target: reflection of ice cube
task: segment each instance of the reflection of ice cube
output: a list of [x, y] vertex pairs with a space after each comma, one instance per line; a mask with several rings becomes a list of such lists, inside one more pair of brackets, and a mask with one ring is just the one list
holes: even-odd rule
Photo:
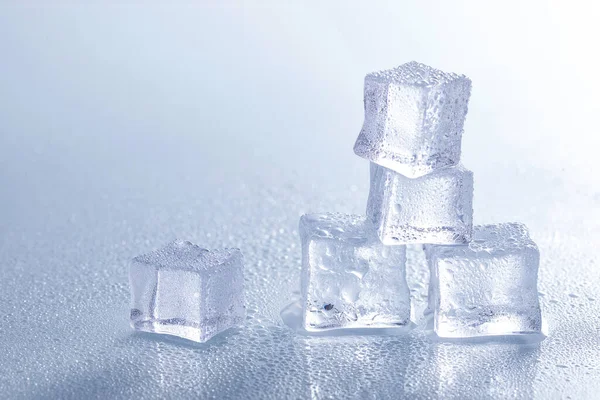
[[444, 168], [418, 178], [411, 179], [384, 167], [371, 163], [370, 191], [367, 206], [367, 216], [374, 223], [380, 240], [386, 245], [415, 243], [458, 244], [469, 242], [471, 236], [473, 208], [472, 204], [473, 194], [473, 173], [461, 166]]
[[418, 177], [437, 169], [459, 164], [461, 149], [461, 141], [471, 87], [471, 81], [463, 75], [443, 72], [416, 62], [410, 62], [393, 69], [369, 74], [365, 77], [364, 96], [365, 117], [363, 127], [353, 149], [357, 155], [410, 177]]
[[456, 338], [502, 335], [541, 334], [542, 321], [537, 289], [537, 277], [539, 262], [539, 252], [537, 246], [529, 237], [525, 226], [517, 223], [507, 223], [474, 227], [473, 241], [467, 245], [448, 246], [434, 245], [426, 245], [427, 258], [431, 271], [430, 307], [433, 311], [435, 332], [441, 337]]
[[245, 318], [243, 264], [241, 252], [237, 249], [228, 249], [213, 251], [206, 250], [187, 242], [174, 242], [159, 250], [134, 258], [130, 271], [130, 278], [132, 298], [131, 323], [135, 330], [173, 335], [199, 342], [204, 342], [223, 330], [242, 324]]
[[302, 272], [303, 316], [305, 329], [314, 331], [341, 328], [390, 327], [408, 325], [410, 317], [410, 300], [405, 274], [406, 253], [405, 246], [386, 246], [380, 243], [373, 233], [372, 226], [366, 222], [364, 217], [338, 214], [315, 214], [302, 216], [300, 220], [300, 232], [302, 241], [303, 261]]
[[415, 355], [415, 342], [408, 337], [378, 336], [369, 335], [367, 336], [337, 336], [334, 341], [329, 337], [318, 337], [302, 338], [298, 340], [302, 345], [302, 354], [304, 358], [304, 364], [300, 370], [293, 373], [304, 377], [302, 387], [311, 391], [307, 394], [289, 396], [295, 398], [324, 399], [416, 399], [424, 396], [409, 396], [404, 385], [419, 381], [421, 371], [409, 370], [409, 364]]
[[420, 352], [423, 356], [423, 360], [412, 358], [408, 360], [408, 371], [417, 370], [424, 373], [418, 379], [414, 379], [406, 398], [422, 398], [424, 393], [428, 393], [427, 398], [444, 399], [509, 399], [518, 398], [529, 399], [540, 397], [535, 388], [535, 382], [538, 377], [538, 358], [541, 352], [538, 345], [515, 345], [519, 340], [498, 340], [494, 345], [470, 346], [453, 343], [433, 343]]

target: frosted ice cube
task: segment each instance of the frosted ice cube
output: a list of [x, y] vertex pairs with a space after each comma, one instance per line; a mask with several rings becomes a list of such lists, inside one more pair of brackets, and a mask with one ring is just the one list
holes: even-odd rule
[[198, 342], [204, 342], [219, 333], [229, 328], [241, 325], [245, 318], [243, 264], [243, 258], [239, 249], [226, 249], [211, 251], [184, 241], [175, 241], [160, 249], [134, 258], [130, 268], [130, 278], [132, 303], [131, 310], [131, 325], [135, 330], [173, 335]]
[[447, 244], [467, 243], [471, 238], [473, 209], [472, 205], [473, 191], [473, 173], [461, 165], [439, 170], [415, 179], [411, 179], [384, 167], [371, 162], [371, 184], [367, 207], [367, 216], [375, 226], [380, 240], [386, 245], [420, 243]]
[[410, 319], [410, 296], [405, 274], [406, 252], [405, 246], [383, 246], [373, 234], [373, 229], [364, 217], [334, 213], [303, 215], [300, 220], [300, 234], [302, 242], [302, 271], [303, 321], [306, 330], [315, 331], [343, 328], [392, 327], [407, 325]]
[[495, 225], [474, 226], [473, 241], [467, 245], [448, 246], [436, 245], [426, 245], [425, 249], [431, 273], [429, 307], [434, 313], [434, 329], [438, 336], [449, 338], [463, 338], [483, 336], [541, 334], [542, 321], [537, 288], [537, 280], [539, 261], [539, 252], [537, 246], [529, 237], [527, 229], [522, 223], [504, 223]]
[[410, 177], [418, 177], [440, 168], [456, 165], [460, 159], [462, 137], [464, 121], [467, 113], [471, 87], [471, 81], [463, 75], [447, 73], [413, 61], [402, 65], [394, 69], [371, 73], [365, 76], [364, 91], [364, 101], [365, 117], [363, 126], [353, 149], [357, 155]]

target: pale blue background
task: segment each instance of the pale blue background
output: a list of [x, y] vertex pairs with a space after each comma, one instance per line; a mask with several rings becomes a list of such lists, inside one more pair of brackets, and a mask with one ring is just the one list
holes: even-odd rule
[[[592, 2], [507, 1], [496, 4], [474, 1], [416, 3], [344, 2], [233, 2], [117, 5], [111, 2], [0, 2], [0, 393], [7, 398], [355, 398], [482, 398], [594, 398], [600, 388], [599, 304], [600, 182], [597, 173], [600, 62], [597, 49], [599, 6]], [[463, 147], [463, 163], [475, 173], [475, 218], [477, 222], [523, 221], [541, 248], [540, 292], [550, 335], [540, 346], [439, 344], [419, 330], [407, 338], [383, 337], [306, 338], [293, 334], [282, 322], [278, 311], [294, 297], [299, 277], [298, 216], [309, 211], [363, 212], [368, 190], [368, 163], [352, 154], [352, 146], [362, 122], [362, 86], [365, 73], [391, 67], [414, 59], [448, 71], [464, 73], [474, 81]], [[246, 255], [249, 314], [248, 327], [197, 347], [132, 334], [128, 325], [127, 260], [177, 237], [209, 247], [238, 246]], [[417, 258], [408, 266], [417, 322], [424, 302], [427, 275]]]

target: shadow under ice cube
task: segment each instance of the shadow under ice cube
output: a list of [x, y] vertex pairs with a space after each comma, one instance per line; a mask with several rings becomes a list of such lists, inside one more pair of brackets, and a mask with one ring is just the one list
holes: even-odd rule
[[443, 244], [459, 244], [466, 243], [470, 240], [472, 232], [473, 204], [473, 173], [461, 166], [445, 168], [415, 179], [408, 178], [387, 168], [371, 163], [370, 188], [366, 214], [376, 228], [379, 239], [387, 245], [422, 243]]
[[215, 335], [229, 328], [242, 325], [245, 318], [243, 260], [241, 252], [237, 249], [226, 249], [211, 251], [184, 241], [177, 241], [169, 244], [163, 248], [133, 259], [130, 269], [130, 279], [132, 300], [131, 315], [131, 324], [134, 329], [141, 331], [172, 335], [198, 342], [205, 342]]
[[486, 336], [525, 335], [542, 335], [542, 320], [538, 296], [537, 283], [539, 260], [539, 252], [537, 246], [529, 237], [527, 229], [524, 225], [517, 223], [505, 223], [496, 225], [474, 226], [473, 241], [467, 245], [457, 246], [425, 245], [425, 249], [430, 269], [429, 309], [434, 313], [434, 329], [438, 336], [446, 338], [464, 338]]
[[382, 328], [403, 326], [409, 324], [410, 316], [410, 296], [405, 274], [406, 252], [405, 246], [384, 246], [374, 235], [373, 228], [364, 217], [331, 213], [305, 215], [300, 218], [300, 232], [302, 243], [302, 273], [303, 319], [304, 328], [309, 331], [319, 331], [332, 329], [377, 327]]
[[471, 90], [471, 81], [463, 75], [447, 73], [413, 61], [402, 65], [394, 69], [366, 74], [364, 85], [364, 101], [365, 117], [363, 126], [353, 149], [357, 155], [410, 177], [418, 177], [440, 168], [456, 165], [460, 159], [462, 134]]

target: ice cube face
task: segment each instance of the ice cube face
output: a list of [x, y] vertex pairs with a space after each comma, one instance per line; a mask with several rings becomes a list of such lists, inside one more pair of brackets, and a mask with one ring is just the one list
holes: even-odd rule
[[405, 274], [406, 262], [406, 246], [385, 246], [375, 237], [372, 226], [361, 216], [331, 213], [305, 215], [300, 218], [300, 233], [302, 244], [302, 272], [303, 320], [305, 329], [309, 331], [318, 331], [343, 328], [394, 327], [408, 325], [410, 318], [410, 296]]
[[211, 251], [184, 241], [175, 241], [159, 250], [134, 258], [130, 266], [131, 302], [131, 325], [135, 330], [172, 335], [198, 342], [205, 342], [215, 335], [229, 328], [242, 325], [245, 317], [243, 265], [243, 258], [239, 249], [226, 249]]
[[412, 178], [424, 175], [437, 169], [457, 165], [460, 159], [462, 134], [471, 90], [471, 81], [463, 75], [447, 73], [413, 61], [402, 65], [394, 69], [368, 74], [365, 78], [364, 91], [364, 101], [365, 117], [363, 126], [354, 147], [356, 154], [373, 162]]
[[425, 249], [431, 273], [429, 308], [434, 313], [434, 329], [438, 336], [448, 338], [465, 338], [485, 336], [541, 334], [542, 321], [537, 288], [537, 281], [539, 262], [539, 252], [537, 246], [529, 237], [526, 226], [516, 223], [504, 223], [495, 225], [474, 226], [473, 241], [467, 245], [454, 246], [426, 245]]
[[367, 217], [375, 225], [379, 239], [386, 245], [421, 243], [446, 244], [457, 244], [466, 243], [471, 239], [473, 211], [472, 201], [473, 197], [473, 173], [462, 166], [441, 169], [424, 176], [412, 179], [371, 162], [370, 190], [367, 206]]

